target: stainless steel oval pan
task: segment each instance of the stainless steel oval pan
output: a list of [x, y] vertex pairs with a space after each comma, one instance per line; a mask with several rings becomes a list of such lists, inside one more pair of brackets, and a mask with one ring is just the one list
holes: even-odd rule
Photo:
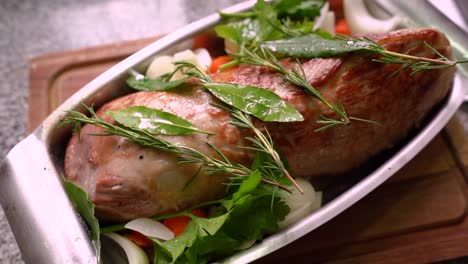
[[[35, 132], [19, 143], [11, 150], [0, 169], [0, 199], [25, 261], [31, 263], [95, 263], [97, 259], [96, 253], [80, 218], [76, 213], [61, 186], [61, 176], [63, 172], [63, 151], [70, 132], [63, 129], [58, 131], [57, 126], [67, 110], [78, 109], [81, 102], [100, 104], [122, 94], [125, 80], [129, 69], [144, 67], [152, 56], [176, 49], [187, 44], [187, 40], [197, 33], [211, 27], [220, 21], [219, 14], [214, 14], [189, 25], [157, 41], [131, 56], [104, 73], [88, 84], [51, 114]], [[416, 155], [441, 130], [463, 102], [463, 98], [468, 88], [468, 71], [466, 66], [459, 68], [450, 94], [445, 103], [422, 130], [392, 156], [357, 184], [328, 203], [324, 207], [295, 224], [269, 237], [251, 248], [224, 260], [225, 263], [245, 263], [250, 262], [284, 246], [318, 227], [351, 206], [386, 180]], [[456, 56], [466, 56], [467, 52], [463, 44], [468, 43], [468, 36], [442, 15], [426, 1], [379, 0], [375, 2], [384, 10], [413, 18], [411, 22], [418, 26], [430, 26], [438, 28], [445, 32], [453, 42]], [[249, 1], [224, 10], [224, 12], [237, 12], [250, 9], [255, 1]]]

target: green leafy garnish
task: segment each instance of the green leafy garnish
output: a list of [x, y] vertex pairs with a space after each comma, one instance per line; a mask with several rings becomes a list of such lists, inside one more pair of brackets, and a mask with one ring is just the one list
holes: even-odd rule
[[268, 41], [261, 44], [261, 48], [274, 52], [283, 56], [287, 56], [299, 58], [318, 58], [335, 57], [345, 55], [356, 52], [364, 52], [379, 55], [380, 57], [372, 60], [378, 62], [390, 64], [400, 64], [401, 66], [396, 72], [392, 73], [389, 77], [405, 69], [410, 68], [414, 74], [423, 70], [439, 69], [451, 67], [461, 63], [467, 63], [468, 61], [451, 61], [440, 53], [425, 41], [423, 45], [439, 57], [435, 59], [416, 56], [389, 51], [374, 41], [368, 38], [351, 38], [347, 37], [331, 38], [321, 36], [317, 34], [310, 34], [308, 35], [300, 36], [287, 39]]
[[196, 78], [201, 81], [200, 85], [204, 87], [213, 95], [225, 103], [245, 113], [250, 114], [265, 122], [288, 122], [303, 121], [303, 117], [295, 108], [272, 91], [264, 88], [253, 86], [245, 86], [233, 83], [219, 83], [215, 82], [205, 73], [193, 64], [186, 62], [176, 62], [175, 64], [177, 67], [174, 72], [181, 71], [188, 76]]
[[303, 117], [298, 111], [272, 91], [254, 86], [244, 86], [232, 83], [204, 83], [203, 86], [219, 99], [225, 103], [234, 107], [246, 113], [253, 115], [263, 121], [272, 122], [288, 122], [303, 121]]
[[129, 86], [137, 90], [144, 91], [164, 91], [172, 89], [178, 87], [186, 82], [186, 78], [170, 81], [170, 77], [168, 80], [168, 75], [164, 75], [154, 79], [147, 78], [149, 77], [144, 77], [140, 79], [135, 78], [134, 76], [130, 76], [126, 81]]
[[150, 108], [143, 106], [132, 106], [125, 109], [114, 111], [108, 111], [107, 113], [113, 117], [117, 122], [131, 128], [145, 130], [155, 134], [172, 135], [178, 135], [191, 134], [196, 132], [209, 134], [210, 132], [201, 131], [188, 121], [173, 114], [156, 109]]
[[223, 199], [218, 202], [219, 210], [223, 212], [222, 214], [211, 218], [203, 218], [191, 215], [192, 220], [181, 235], [168, 241], [162, 242], [158, 240], [154, 240], [156, 249], [158, 256], [155, 261], [156, 264], [167, 263], [201, 263], [230, 255], [239, 250], [240, 246], [247, 241], [262, 239], [265, 234], [275, 232], [278, 228], [278, 222], [284, 219], [289, 210], [286, 204], [276, 195], [274, 190], [264, 191], [264, 188], [273, 188], [261, 183], [261, 174], [258, 170], [253, 172], [250, 176], [241, 181], [238, 189], [230, 197]]
[[214, 31], [221, 37], [232, 41], [240, 47], [252, 49], [256, 47], [263, 42], [269, 40], [274, 40], [292, 36], [310, 33], [313, 27], [313, 21], [316, 16], [320, 15], [320, 9], [325, 1], [309, 0], [305, 1], [297, 0], [284, 0], [276, 1], [272, 4], [259, 0], [251, 11], [234, 14], [222, 14], [222, 16], [230, 22], [216, 26]]
[[273, 52], [292, 57], [299, 58], [321, 58], [337, 56], [358, 51], [365, 51], [369, 49], [372, 43], [365, 40], [350, 41], [345, 40], [325, 38], [316, 34], [307, 35], [286, 39], [271, 41], [266, 41], [260, 46]]
[[100, 256], [100, 228], [99, 223], [97, 219], [94, 214], [95, 212], [95, 208], [94, 204], [90, 201], [86, 192], [79, 187], [73, 183], [63, 178], [63, 185], [66, 192], [69, 198], [76, 209], [86, 223], [89, 229], [90, 237], [93, 241], [97, 251], [97, 255]]
[[320, 10], [323, 5], [326, 2], [322, 0], [279, 0], [274, 2], [274, 9], [278, 14], [278, 18], [286, 18], [294, 20], [312, 19], [320, 15]]

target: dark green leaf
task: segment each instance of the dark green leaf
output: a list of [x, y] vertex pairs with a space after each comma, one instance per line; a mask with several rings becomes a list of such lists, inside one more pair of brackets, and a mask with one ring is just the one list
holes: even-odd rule
[[244, 180], [242, 182], [239, 187], [237, 191], [234, 195], [232, 201], [233, 199], [234, 203], [239, 199], [247, 194], [251, 193], [254, 189], [255, 190], [260, 183], [262, 178], [262, 176], [259, 170], [255, 170], [253, 173]]
[[278, 17], [282, 19], [287, 18], [294, 20], [302, 20], [306, 19], [313, 20], [315, 17], [320, 15], [320, 11], [321, 7], [325, 2], [322, 0], [279, 0], [274, 2], [274, 10], [278, 13]]
[[[162, 242], [156, 239], [152, 240], [160, 247], [159, 251], [163, 252], [167, 255], [169, 255], [173, 262], [179, 258], [184, 252], [187, 247], [191, 247], [196, 240], [199, 232], [200, 227], [191, 220], [187, 225], [183, 233], [180, 235], [170, 240]], [[157, 263], [165, 263], [165, 261], [161, 261], [157, 259]], [[165, 257], [164, 260], [168, 260]]]
[[289, 207], [277, 197], [274, 197], [270, 195], [260, 196], [251, 196], [251, 199], [245, 200], [245, 202], [241, 204], [236, 204], [232, 211], [228, 220], [221, 230], [236, 240], [244, 241], [263, 239], [262, 238], [264, 234], [273, 232], [278, 229], [278, 221], [282, 220], [289, 211]]
[[212, 94], [222, 101], [246, 113], [253, 115], [263, 121], [272, 122], [286, 122], [303, 121], [302, 115], [293, 107], [290, 104], [283, 100], [276, 94], [269, 90], [252, 86], [243, 86], [238, 84], [226, 83], [208, 83], [203, 84]]
[[240, 23], [231, 23], [229, 24], [222, 24], [215, 27], [215, 31], [218, 36], [222, 38], [230, 40], [234, 42], [239, 45], [241, 44], [243, 37], [242, 38], [243, 32], [243, 28], [246, 26]]
[[138, 80], [134, 77], [132, 76], [127, 79], [127, 84], [131, 87], [137, 90], [144, 91], [164, 91], [172, 89], [181, 86], [187, 79], [183, 78], [178, 80], [170, 81], [165, 80], [164, 76], [154, 79], [152, 79], [145, 77], [142, 79]]
[[367, 51], [371, 45], [370, 42], [363, 40], [341, 40], [325, 38], [315, 34], [311, 34], [289, 39], [278, 40], [272, 41], [268, 41], [262, 44], [262, 47], [276, 53], [279, 53], [287, 56], [299, 58], [319, 58], [337, 56], [359, 51]]
[[208, 235], [213, 235], [219, 230], [226, 220], [228, 216], [228, 214], [223, 214], [223, 215], [211, 218], [204, 218], [193, 216], [192, 219], [199, 227], [206, 231]]
[[248, 241], [262, 239], [264, 234], [273, 232], [278, 229], [278, 221], [282, 220], [289, 211], [288, 207], [271, 188], [270, 184], [265, 190], [266, 185], [260, 182], [260, 174], [257, 170], [249, 177], [240, 182], [240, 186], [234, 196], [239, 198], [226, 199], [220, 204], [225, 206], [226, 212], [219, 216], [211, 218], [201, 218], [193, 216], [187, 227], [181, 235], [165, 242], [154, 240], [156, 244], [156, 252], [163, 257], [155, 263], [161, 264], [168, 263], [203, 263], [225, 257], [234, 253], [243, 242]]
[[63, 178], [63, 185], [66, 192], [69, 198], [75, 207], [78, 212], [84, 220], [88, 226], [90, 232], [91, 238], [94, 242], [96, 246], [98, 254], [100, 254], [100, 236], [99, 223], [97, 219], [94, 214], [95, 213], [94, 204], [89, 200], [88, 195], [85, 191], [73, 183]]
[[172, 135], [176, 135], [191, 134], [196, 132], [207, 133], [197, 129], [193, 124], [173, 114], [155, 109], [150, 108], [143, 106], [133, 106], [128, 108], [116, 111], [112, 111], [106, 112], [110, 115], [119, 123], [127, 127], [145, 130], [155, 134]]

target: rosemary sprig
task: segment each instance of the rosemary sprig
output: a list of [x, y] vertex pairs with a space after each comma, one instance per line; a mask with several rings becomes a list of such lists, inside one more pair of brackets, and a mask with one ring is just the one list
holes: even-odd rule
[[411, 75], [412, 75], [425, 70], [429, 70], [449, 68], [458, 64], [467, 63], [468, 60], [455, 61], [447, 58], [424, 40], [424, 45], [438, 56], [437, 58], [430, 58], [389, 51], [379, 44], [370, 38], [364, 37], [363, 39], [349, 38], [346, 41], [347, 45], [352, 46], [357, 44], [355, 43], [361, 43], [358, 45], [363, 45], [363, 50], [383, 56], [377, 59], [373, 59], [373, 61], [390, 64], [401, 64], [400, 68], [387, 77], [390, 78], [402, 71], [408, 68], [412, 70]]
[[230, 112], [234, 119], [230, 123], [239, 127], [247, 128], [254, 132], [255, 137], [247, 137], [246, 139], [250, 141], [254, 146], [249, 148], [264, 153], [271, 157], [274, 163], [272, 164], [266, 164], [266, 169], [271, 169], [280, 171], [283, 175], [287, 177], [294, 186], [302, 193], [304, 193], [302, 189], [293, 178], [287, 170], [279, 154], [274, 147], [273, 141], [266, 129], [265, 130], [265, 134], [256, 127], [255, 127], [250, 116], [235, 108], [232, 109], [219, 106]]
[[[96, 136], [119, 136], [124, 138], [129, 142], [154, 149], [172, 153], [178, 155], [178, 162], [183, 163], [187, 163], [200, 164], [200, 170], [204, 168], [206, 173], [210, 175], [220, 173], [228, 174], [231, 178], [242, 177], [246, 177], [252, 174], [252, 170], [240, 164], [232, 164], [221, 151], [211, 144], [206, 142], [207, 146], [213, 150], [218, 154], [219, 158], [208, 156], [195, 149], [188, 147], [174, 144], [161, 138], [147, 130], [115, 125], [105, 121], [97, 116], [94, 110], [90, 107], [84, 106], [91, 116], [89, 117], [82, 113], [75, 111], [68, 111], [69, 114], [60, 125], [73, 125], [80, 128], [83, 123], [96, 125], [105, 128], [104, 133], [95, 135]], [[252, 141], [262, 142], [262, 144], [256, 145], [258, 151], [271, 155], [274, 160], [278, 160], [277, 164], [280, 170], [284, 172], [295, 186], [299, 186], [287, 172], [280, 160], [277, 152], [273, 149], [271, 140], [264, 143], [266, 137], [250, 123], [245, 123], [246, 120], [250, 120], [249, 116], [236, 109], [230, 111], [237, 122], [232, 122], [242, 127], [255, 128], [254, 133], [259, 139], [253, 138]], [[269, 174], [265, 173], [262, 181], [268, 184], [275, 186], [288, 192], [292, 192], [287, 187], [280, 183], [274, 178], [269, 177]], [[237, 116], [243, 118], [238, 120]]]

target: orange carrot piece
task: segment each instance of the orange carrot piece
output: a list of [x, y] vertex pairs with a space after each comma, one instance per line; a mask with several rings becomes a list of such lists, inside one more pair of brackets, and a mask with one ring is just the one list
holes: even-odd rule
[[224, 55], [226, 56], [221, 56], [213, 59], [210, 67], [210, 71], [211, 73], [215, 73], [218, 72], [219, 68], [223, 65], [233, 60], [232, 59], [229, 55], [228, 55]]
[[142, 234], [136, 231], [130, 230], [128, 232], [124, 233], [124, 236], [135, 243], [137, 245], [143, 248], [151, 248], [153, 245], [153, 241], [148, 238]]
[[350, 35], [351, 35], [351, 32], [348, 24], [346, 20], [345, 19], [341, 19], [339, 20], [338, 20], [335, 26], [335, 31], [337, 34]]
[[[176, 217], [175, 217], [164, 219], [162, 223], [167, 227], [173, 232], [175, 236], [178, 236], [183, 233], [187, 225], [191, 220], [191, 218], [187, 216], [178, 216]], [[204, 210], [200, 209], [195, 209], [190, 211], [190, 213], [199, 217], [201, 217], [206, 218], [207, 216], [206, 212]]]

